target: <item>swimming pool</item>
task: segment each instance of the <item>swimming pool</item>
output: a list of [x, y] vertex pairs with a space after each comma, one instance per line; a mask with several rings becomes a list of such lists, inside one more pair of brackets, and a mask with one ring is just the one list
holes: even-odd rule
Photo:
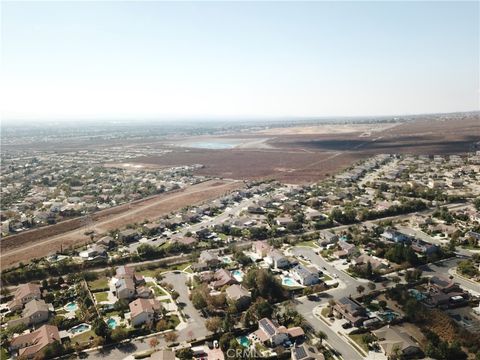
[[116, 320], [112, 318], [109, 318], [106, 322], [110, 329], [115, 329], [117, 325], [118, 325]]
[[67, 303], [64, 307], [65, 310], [71, 312], [73, 312], [77, 310], [78, 309], [78, 305], [74, 302], [69, 302], [71, 303]]
[[234, 270], [233, 272], [232, 270], [232, 275], [238, 282], [242, 282], [244, 274], [243, 271], [239, 270]]
[[83, 323], [85, 324], [80, 324], [71, 328], [70, 331], [71, 333], [76, 334], [84, 332], [90, 330], [90, 325]]
[[232, 259], [230, 257], [226, 256], [227, 257], [222, 257], [221, 259], [223, 263], [227, 264], [231, 264], [232, 263]]
[[243, 336], [237, 339], [240, 344], [241, 345], [246, 348], [248, 348], [250, 345], [250, 340], [245, 336]]
[[296, 282], [296, 281], [289, 277], [284, 277], [282, 280], [282, 285], [287, 286], [293, 287], [295, 286], [299, 286], [300, 284]]

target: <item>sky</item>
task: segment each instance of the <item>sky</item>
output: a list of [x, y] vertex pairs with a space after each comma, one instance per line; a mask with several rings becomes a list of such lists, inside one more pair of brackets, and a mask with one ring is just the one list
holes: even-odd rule
[[129, 119], [198, 118], [372, 116], [479, 110], [479, 74], [480, 17], [479, 2], [228, 2], [112, 2], [108, 1], [50, 2], [2, 1], [1, 6], [1, 118], [9, 120]]

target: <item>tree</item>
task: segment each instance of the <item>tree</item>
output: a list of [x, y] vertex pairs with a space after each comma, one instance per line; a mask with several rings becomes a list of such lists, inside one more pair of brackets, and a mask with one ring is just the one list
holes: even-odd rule
[[156, 349], [156, 348], [159, 344], [158, 338], [154, 337], [149, 340], [149, 346], [154, 349]]
[[128, 336], [128, 331], [123, 327], [119, 326], [112, 330], [111, 336], [111, 340], [114, 342], [119, 342], [127, 338]]
[[188, 360], [193, 359], [193, 350], [192, 352], [191, 348], [185, 348], [183, 349], [178, 350], [175, 352], [175, 356], [179, 358], [181, 360]]
[[179, 294], [178, 292], [174, 290], [174, 291], [171, 292], [171, 296], [173, 300], [174, 300], [178, 299], [179, 295]]
[[156, 330], [159, 332], [164, 331], [168, 329], [168, 324], [166, 320], [164, 319], [162, 319], [158, 321], [156, 325]]
[[172, 343], [176, 341], [178, 337], [178, 333], [177, 333], [174, 331], [165, 334], [165, 340], [170, 343]]
[[207, 320], [205, 324], [207, 330], [216, 334], [220, 332], [221, 332], [222, 320], [220, 317], [215, 316], [208, 319]]
[[319, 339], [320, 340], [320, 344], [322, 344], [323, 340], [327, 340], [328, 338], [328, 337], [326, 333], [322, 331], [318, 331], [316, 335]]
[[109, 338], [111, 333], [110, 329], [103, 319], [99, 318], [98, 318], [94, 321], [93, 326], [93, 330], [96, 335], [105, 339]]
[[365, 291], [365, 287], [362, 285], [358, 285], [356, 288], [357, 292], [360, 294], [364, 292]]

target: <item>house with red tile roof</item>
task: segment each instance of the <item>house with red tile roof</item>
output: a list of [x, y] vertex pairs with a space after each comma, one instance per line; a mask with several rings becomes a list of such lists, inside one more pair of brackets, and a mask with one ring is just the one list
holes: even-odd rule
[[40, 353], [47, 345], [51, 344], [56, 341], [60, 341], [60, 337], [59, 332], [57, 327], [52, 325], [44, 325], [36, 330], [30, 333], [17, 336], [18, 337], [13, 338], [10, 344], [10, 351], [17, 351], [19, 357], [27, 358], [29, 359]]

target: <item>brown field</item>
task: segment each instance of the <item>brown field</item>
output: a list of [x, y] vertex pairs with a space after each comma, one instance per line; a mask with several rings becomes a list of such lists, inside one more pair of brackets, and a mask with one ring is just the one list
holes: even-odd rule
[[300, 149], [284, 150], [246, 150], [242, 149], [222, 150], [214, 150], [197, 149], [188, 151], [178, 150], [159, 157], [142, 157], [134, 160], [142, 164], [162, 165], [180, 165], [203, 164], [204, 168], [195, 172], [200, 175], [217, 176], [225, 178], [253, 180], [272, 178], [288, 183], [303, 183], [317, 181], [329, 174], [333, 173], [344, 167], [348, 167], [351, 163], [361, 158], [354, 153], [306, 151]]
[[[473, 143], [480, 141], [480, 120], [477, 114], [438, 120], [432, 117], [427, 117], [406, 123], [382, 124], [358, 124], [293, 127], [263, 130], [245, 135], [251, 145], [255, 143], [255, 138], [264, 139], [267, 134], [269, 140], [263, 140], [258, 148], [239, 147], [227, 150], [213, 150], [173, 147], [171, 152], [162, 156], [137, 158], [131, 163], [140, 163], [146, 166], [161, 166], [203, 164], [204, 168], [198, 171], [198, 174], [245, 180], [255, 179], [274, 178], [287, 183], [309, 183], [321, 180], [327, 176], [338, 172], [357, 161], [379, 153], [439, 154], [450, 154], [463, 153], [473, 149]], [[226, 136], [220, 136], [216, 138], [229, 138]]]
[[[211, 180], [200, 184], [194, 185], [176, 192], [158, 195], [129, 204], [121, 205], [113, 208], [100, 211], [93, 215], [87, 230], [93, 230], [100, 235], [112, 229], [121, 228], [127, 224], [146, 220], [153, 220], [189, 205], [198, 204], [216, 198], [226, 193], [244, 186], [241, 182]], [[3, 239], [0, 243], [1, 251], [1, 269], [15, 265], [21, 262], [27, 262], [32, 259], [42, 257], [68, 247], [81, 245], [91, 240], [84, 234], [87, 229], [84, 219], [73, 219], [49, 226], [29, 231]]]

